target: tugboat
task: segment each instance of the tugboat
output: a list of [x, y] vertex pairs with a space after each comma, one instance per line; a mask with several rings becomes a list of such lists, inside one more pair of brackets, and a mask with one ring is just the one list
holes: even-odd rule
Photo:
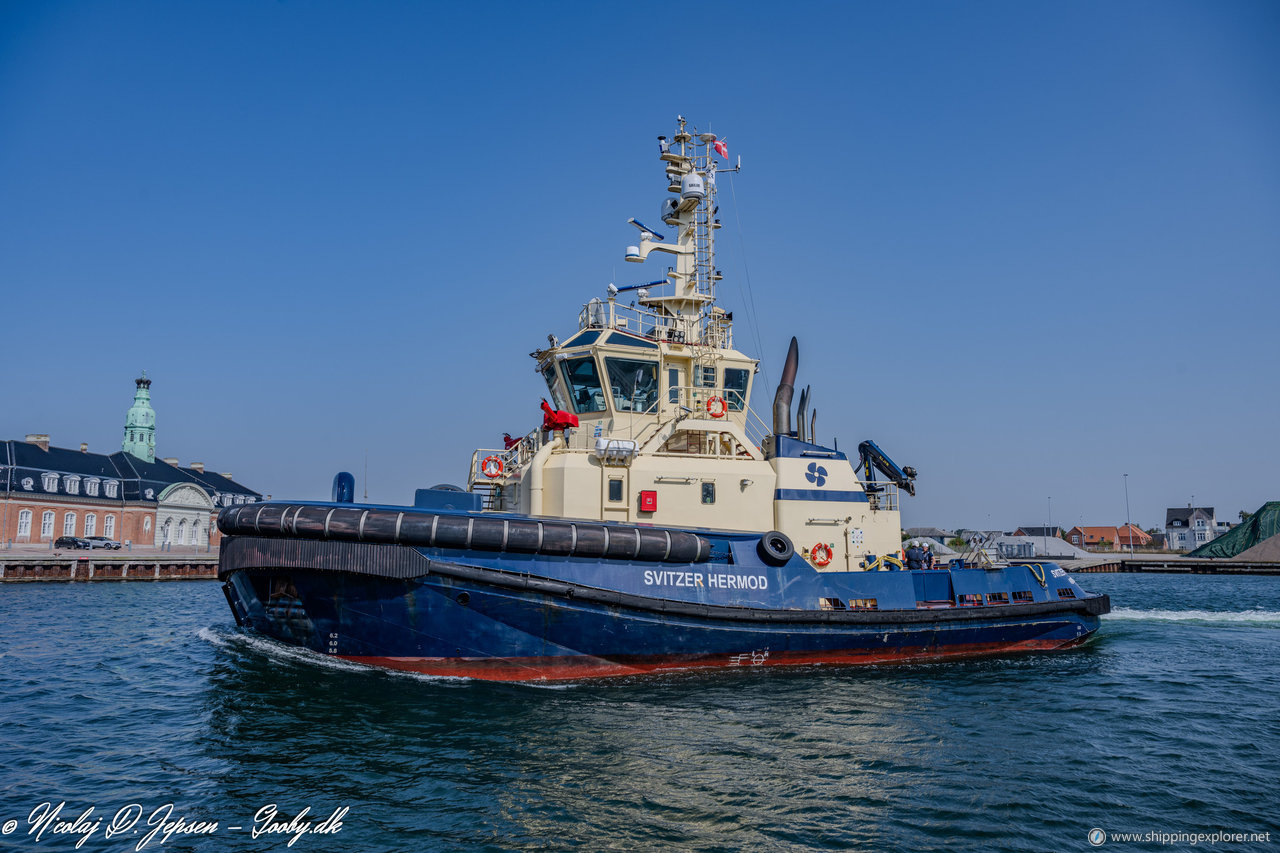
[[355, 504], [353, 477], [339, 473], [330, 502], [267, 502], [223, 509], [219, 577], [235, 620], [242, 628], [345, 660], [435, 675], [518, 681], [618, 676], [676, 669], [924, 661], [1069, 648], [1087, 641], [1111, 607], [1107, 596], [1089, 593], [1053, 563], [1002, 565], [956, 560], [934, 568], [903, 567], [899, 501], [915, 494], [915, 470], [895, 464], [873, 441], [861, 442], [856, 459], [819, 441], [807, 387], [793, 406], [799, 362], [798, 342], [792, 338], [768, 424], [749, 405], [758, 362], [734, 347], [733, 316], [716, 304], [716, 177], [726, 150], [713, 133], [698, 133], [680, 116], [674, 138], [658, 137], [667, 191], [658, 216], [670, 235], [631, 219], [640, 239], [626, 250], [626, 261], [642, 264], [656, 253], [670, 262], [663, 277], [642, 286], [614, 287], [584, 305], [572, 333], [531, 354], [547, 387], [542, 423], [525, 435], [473, 453], [466, 486], [418, 489], [412, 507]]

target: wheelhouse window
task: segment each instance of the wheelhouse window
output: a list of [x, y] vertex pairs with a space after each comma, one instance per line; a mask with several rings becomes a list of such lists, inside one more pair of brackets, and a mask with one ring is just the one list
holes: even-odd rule
[[609, 357], [605, 361], [615, 410], [620, 412], [649, 411], [656, 405], [658, 392], [657, 383], [657, 366], [655, 362]]
[[605, 411], [605, 398], [595, 360], [589, 355], [583, 357], [568, 359], [562, 363], [563, 374], [574, 410], [578, 414]]
[[730, 411], [741, 411], [745, 408], [747, 391], [750, 373], [747, 369], [733, 368], [725, 368], [724, 373], [724, 395]]
[[546, 367], [542, 369], [541, 373], [548, 387], [554, 408], [558, 410], [565, 410], [567, 406], [564, 398], [564, 394], [554, 368], [554, 364], [548, 363]]

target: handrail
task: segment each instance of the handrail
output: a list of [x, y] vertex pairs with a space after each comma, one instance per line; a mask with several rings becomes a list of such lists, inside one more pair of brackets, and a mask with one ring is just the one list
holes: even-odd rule
[[867, 496], [870, 509], [874, 511], [895, 511], [899, 509], [899, 490], [895, 483], [887, 482], [873, 482], [859, 480]]
[[592, 301], [584, 304], [578, 319], [578, 331], [591, 328], [624, 330], [650, 339], [675, 343], [708, 346], [717, 349], [732, 349], [732, 324], [726, 320], [715, 321], [716, 314], [705, 312], [697, 316], [676, 316], [634, 306], [620, 305], [613, 299]]

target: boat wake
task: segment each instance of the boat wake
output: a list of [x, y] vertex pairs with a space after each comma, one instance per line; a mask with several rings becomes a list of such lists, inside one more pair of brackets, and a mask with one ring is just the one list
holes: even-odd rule
[[[437, 675], [385, 668], [351, 661], [315, 652], [309, 649], [285, 644], [270, 638], [223, 629], [204, 627], [196, 632], [197, 637], [206, 643], [223, 648], [247, 652], [270, 658], [276, 661], [305, 666], [316, 666], [343, 672], [405, 679], [434, 684], [463, 684], [477, 681], [471, 677]], [[526, 685], [537, 689], [569, 689], [570, 684], [538, 684], [530, 683]]]
[[347, 672], [373, 673], [382, 671], [377, 668], [317, 653], [305, 648], [287, 645], [266, 637], [205, 627], [197, 631], [197, 637], [216, 646], [259, 654], [278, 661], [322, 667]]
[[1245, 624], [1263, 627], [1280, 627], [1280, 611], [1262, 610], [1231, 611], [1183, 610], [1139, 610], [1119, 608], [1112, 611], [1106, 618], [1110, 620], [1170, 622], [1196, 624]]

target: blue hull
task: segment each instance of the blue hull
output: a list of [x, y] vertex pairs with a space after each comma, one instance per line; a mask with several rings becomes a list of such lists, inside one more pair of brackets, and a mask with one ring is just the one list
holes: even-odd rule
[[1110, 607], [1106, 597], [1087, 594], [1062, 570], [1050, 564], [983, 570], [817, 572], [797, 557], [777, 567], [756, 557], [755, 537], [698, 531], [710, 541], [710, 557], [682, 564], [486, 550], [315, 539], [288, 535], [240, 536], [224, 541], [220, 574], [236, 621], [251, 630], [325, 654], [376, 665], [433, 674], [516, 680], [611, 676], [678, 668], [907, 661], [1068, 648], [1089, 639]]

